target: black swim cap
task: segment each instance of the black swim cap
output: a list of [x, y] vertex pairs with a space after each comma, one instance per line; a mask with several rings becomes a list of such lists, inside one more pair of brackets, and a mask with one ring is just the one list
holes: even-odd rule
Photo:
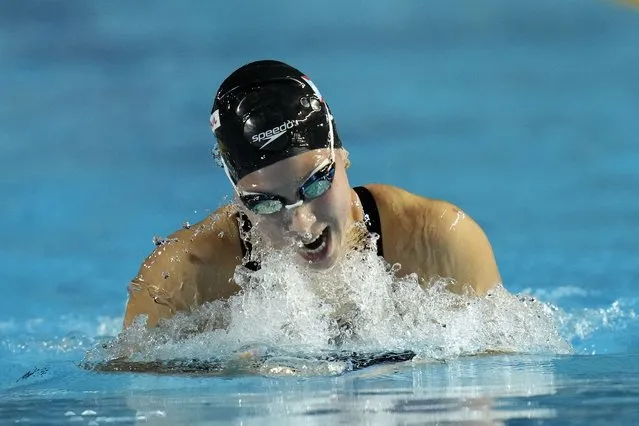
[[210, 118], [210, 124], [217, 140], [220, 155], [230, 179], [235, 183], [248, 174], [279, 161], [314, 149], [332, 147], [337, 148], [342, 146], [330, 111], [314, 84], [302, 72], [282, 62], [270, 60], [264, 60], [243, 65], [224, 80], [216, 94]]

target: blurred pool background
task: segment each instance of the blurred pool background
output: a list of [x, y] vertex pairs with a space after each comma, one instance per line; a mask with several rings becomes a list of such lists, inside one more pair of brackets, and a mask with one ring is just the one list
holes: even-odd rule
[[[503, 0], [322, 2], [304, 4], [289, 1], [173, 2], [164, 0], [132, 2], [40, 1], [2, 1], [0, 12], [0, 184], [2, 243], [0, 247], [0, 367], [0, 417], [13, 421], [37, 406], [54, 425], [64, 420], [65, 404], [42, 405], [43, 395], [95, 391], [111, 395], [131, 391], [115, 378], [103, 378], [69, 367], [99, 338], [119, 332], [128, 282], [152, 247], [152, 236], [169, 234], [185, 221], [194, 222], [227, 201], [230, 191], [222, 170], [213, 165], [208, 117], [214, 92], [228, 73], [246, 62], [267, 58], [284, 60], [309, 73], [331, 105], [342, 139], [352, 155], [351, 184], [389, 183], [426, 196], [445, 199], [460, 205], [484, 227], [493, 245], [506, 287], [513, 293], [527, 292], [573, 315], [564, 333], [576, 349], [576, 358], [536, 362], [531, 371], [520, 358], [508, 365], [515, 371], [566, 372], [587, 381], [622, 375], [628, 380], [618, 391], [589, 398], [534, 400], [550, 406], [542, 417], [564, 424], [579, 420], [579, 406], [587, 413], [582, 420], [600, 421], [581, 404], [587, 400], [629, 421], [636, 412], [639, 390], [637, 287], [639, 275], [639, 147], [639, 12], [612, 2], [594, 0], [517, 2]], [[391, 409], [385, 417], [357, 417], [361, 407], [346, 405], [353, 421], [389, 423], [409, 420]], [[490, 387], [481, 375], [492, 368], [504, 369], [499, 360], [463, 363], [477, 369], [478, 397]], [[44, 365], [48, 366], [29, 394], [19, 377]], [[420, 369], [402, 374], [401, 388], [425, 389], [414, 376], [430, 374]], [[258, 412], [225, 410], [227, 422], [249, 421]], [[134, 423], [136, 418], [107, 403], [108, 418]], [[172, 387], [159, 379], [141, 389], [157, 390]], [[447, 386], [444, 379], [437, 390], [465, 389], [465, 382]], [[482, 418], [498, 421], [520, 417], [486, 414]], [[37, 396], [38, 404], [19, 403], [27, 394]], [[324, 422], [327, 417], [320, 414], [297, 419]], [[270, 388], [262, 383], [255, 392], [267, 398]], [[384, 383], [373, 381], [362, 388], [379, 389]], [[306, 390], [294, 389], [291, 393], [306, 398]], [[329, 385], [320, 381], [316, 397]], [[274, 410], [272, 422], [283, 412]]]

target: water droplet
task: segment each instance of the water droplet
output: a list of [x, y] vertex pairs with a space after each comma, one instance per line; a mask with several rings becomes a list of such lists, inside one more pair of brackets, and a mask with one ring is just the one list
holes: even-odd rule
[[155, 236], [153, 238], [153, 244], [156, 246], [161, 246], [165, 244], [173, 242], [177, 242], [179, 240], [176, 238], [166, 238]]
[[224, 167], [222, 160], [222, 159], [218, 144], [211, 149], [211, 155], [213, 159], [217, 166], [222, 167]]
[[182, 227], [184, 229], [188, 229], [192, 226], [191, 225], [188, 221], [184, 221], [186, 222], [183, 222]]
[[222, 238], [224, 236], [224, 232], [222, 230], [220, 233], [219, 231], [218, 237]]

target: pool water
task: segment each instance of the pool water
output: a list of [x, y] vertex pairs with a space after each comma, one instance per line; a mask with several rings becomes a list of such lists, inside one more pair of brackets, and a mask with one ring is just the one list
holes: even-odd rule
[[[639, 13], [632, 8], [601, 0], [520, 2], [496, 1], [321, 2], [302, 6], [284, 1], [180, 4], [162, 0], [124, 4], [75, 1], [7, 2], [0, 5], [0, 196], [2, 200], [0, 280], [0, 424], [520, 424], [631, 424], [639, 413], [639, 298], [634, 288], [639, 279], [639, 146]], [[353, 186], [375, 181], [396, 185], [422, 195], [454, 201], [483, 226], [492, 243], [508, 294], [455, 311], [455, 301], [435, 293], [406, 308], [416, 320], [408, 326], [384, 320], [362, 332], [362, 342], [354, 351], [413, 350], [419, 354], [414, 360], [352, 369], [347, 362], [323, 363], [302, 355], [320, 352], [326, 327], [294, 269], [279, 270], [292, 292], [270, 291], [223, 308], [243, 315], [227, 335], [213, 332], [183, 344], [136, 328], [127, 342], [144, 346], [142, 360], [216, 356], [233, 363], [240, 351], [272, 354], [258, 368], [237, 363], [214, 374], [159, 374], [93, 371], [85, 364], [107, 357], [120, 330], [128, 283], [153, 247], [153, 236], [166, 236], [186, 221], [195, 222], [228, 201], [230, 187], [209, 154], [213, 141], [207, 124], [211, 101], [219, 82], [238, 65], [264, 57], [285, 60], [309, 73], [329, 102], [353, 164], [348, 173]], [[360, 299], [387, 291], [380, 265], [368, 258], [362, 267], [371, 274], [351, 283]], [[385, 305], [371, 302], [366, 324], [390, 314]], [[299, 296], [290, 311], [277, 310], [276, 301], [290, 293]], [[281, 332], [287, 314], [307, 327]], [[408, 291], [389, 296], [395, 302], [417, 301]], [[445, 319], [446, 331], [428, 328]], [[187, 326], [186, 320], [177, 320], [174, 329]]]

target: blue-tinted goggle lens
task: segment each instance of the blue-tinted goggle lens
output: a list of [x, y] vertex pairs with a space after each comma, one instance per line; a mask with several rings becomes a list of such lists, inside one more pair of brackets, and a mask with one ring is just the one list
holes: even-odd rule
[[[299, 196], [302, 201], [308, 201], [319, 197], [326, 193], [331, 187], [335, 174], [335, 163], [331, 162], [325, 167], [321, 169], [308, 178], [304, 184], [299, 188]], [[263, 194], [248, 194], [240, 196], [241, 201], [252, 211], [257, 214], [265, 215], [277, 213], [287, 205], [287, 200], [283, 197], [273, 194]]]

